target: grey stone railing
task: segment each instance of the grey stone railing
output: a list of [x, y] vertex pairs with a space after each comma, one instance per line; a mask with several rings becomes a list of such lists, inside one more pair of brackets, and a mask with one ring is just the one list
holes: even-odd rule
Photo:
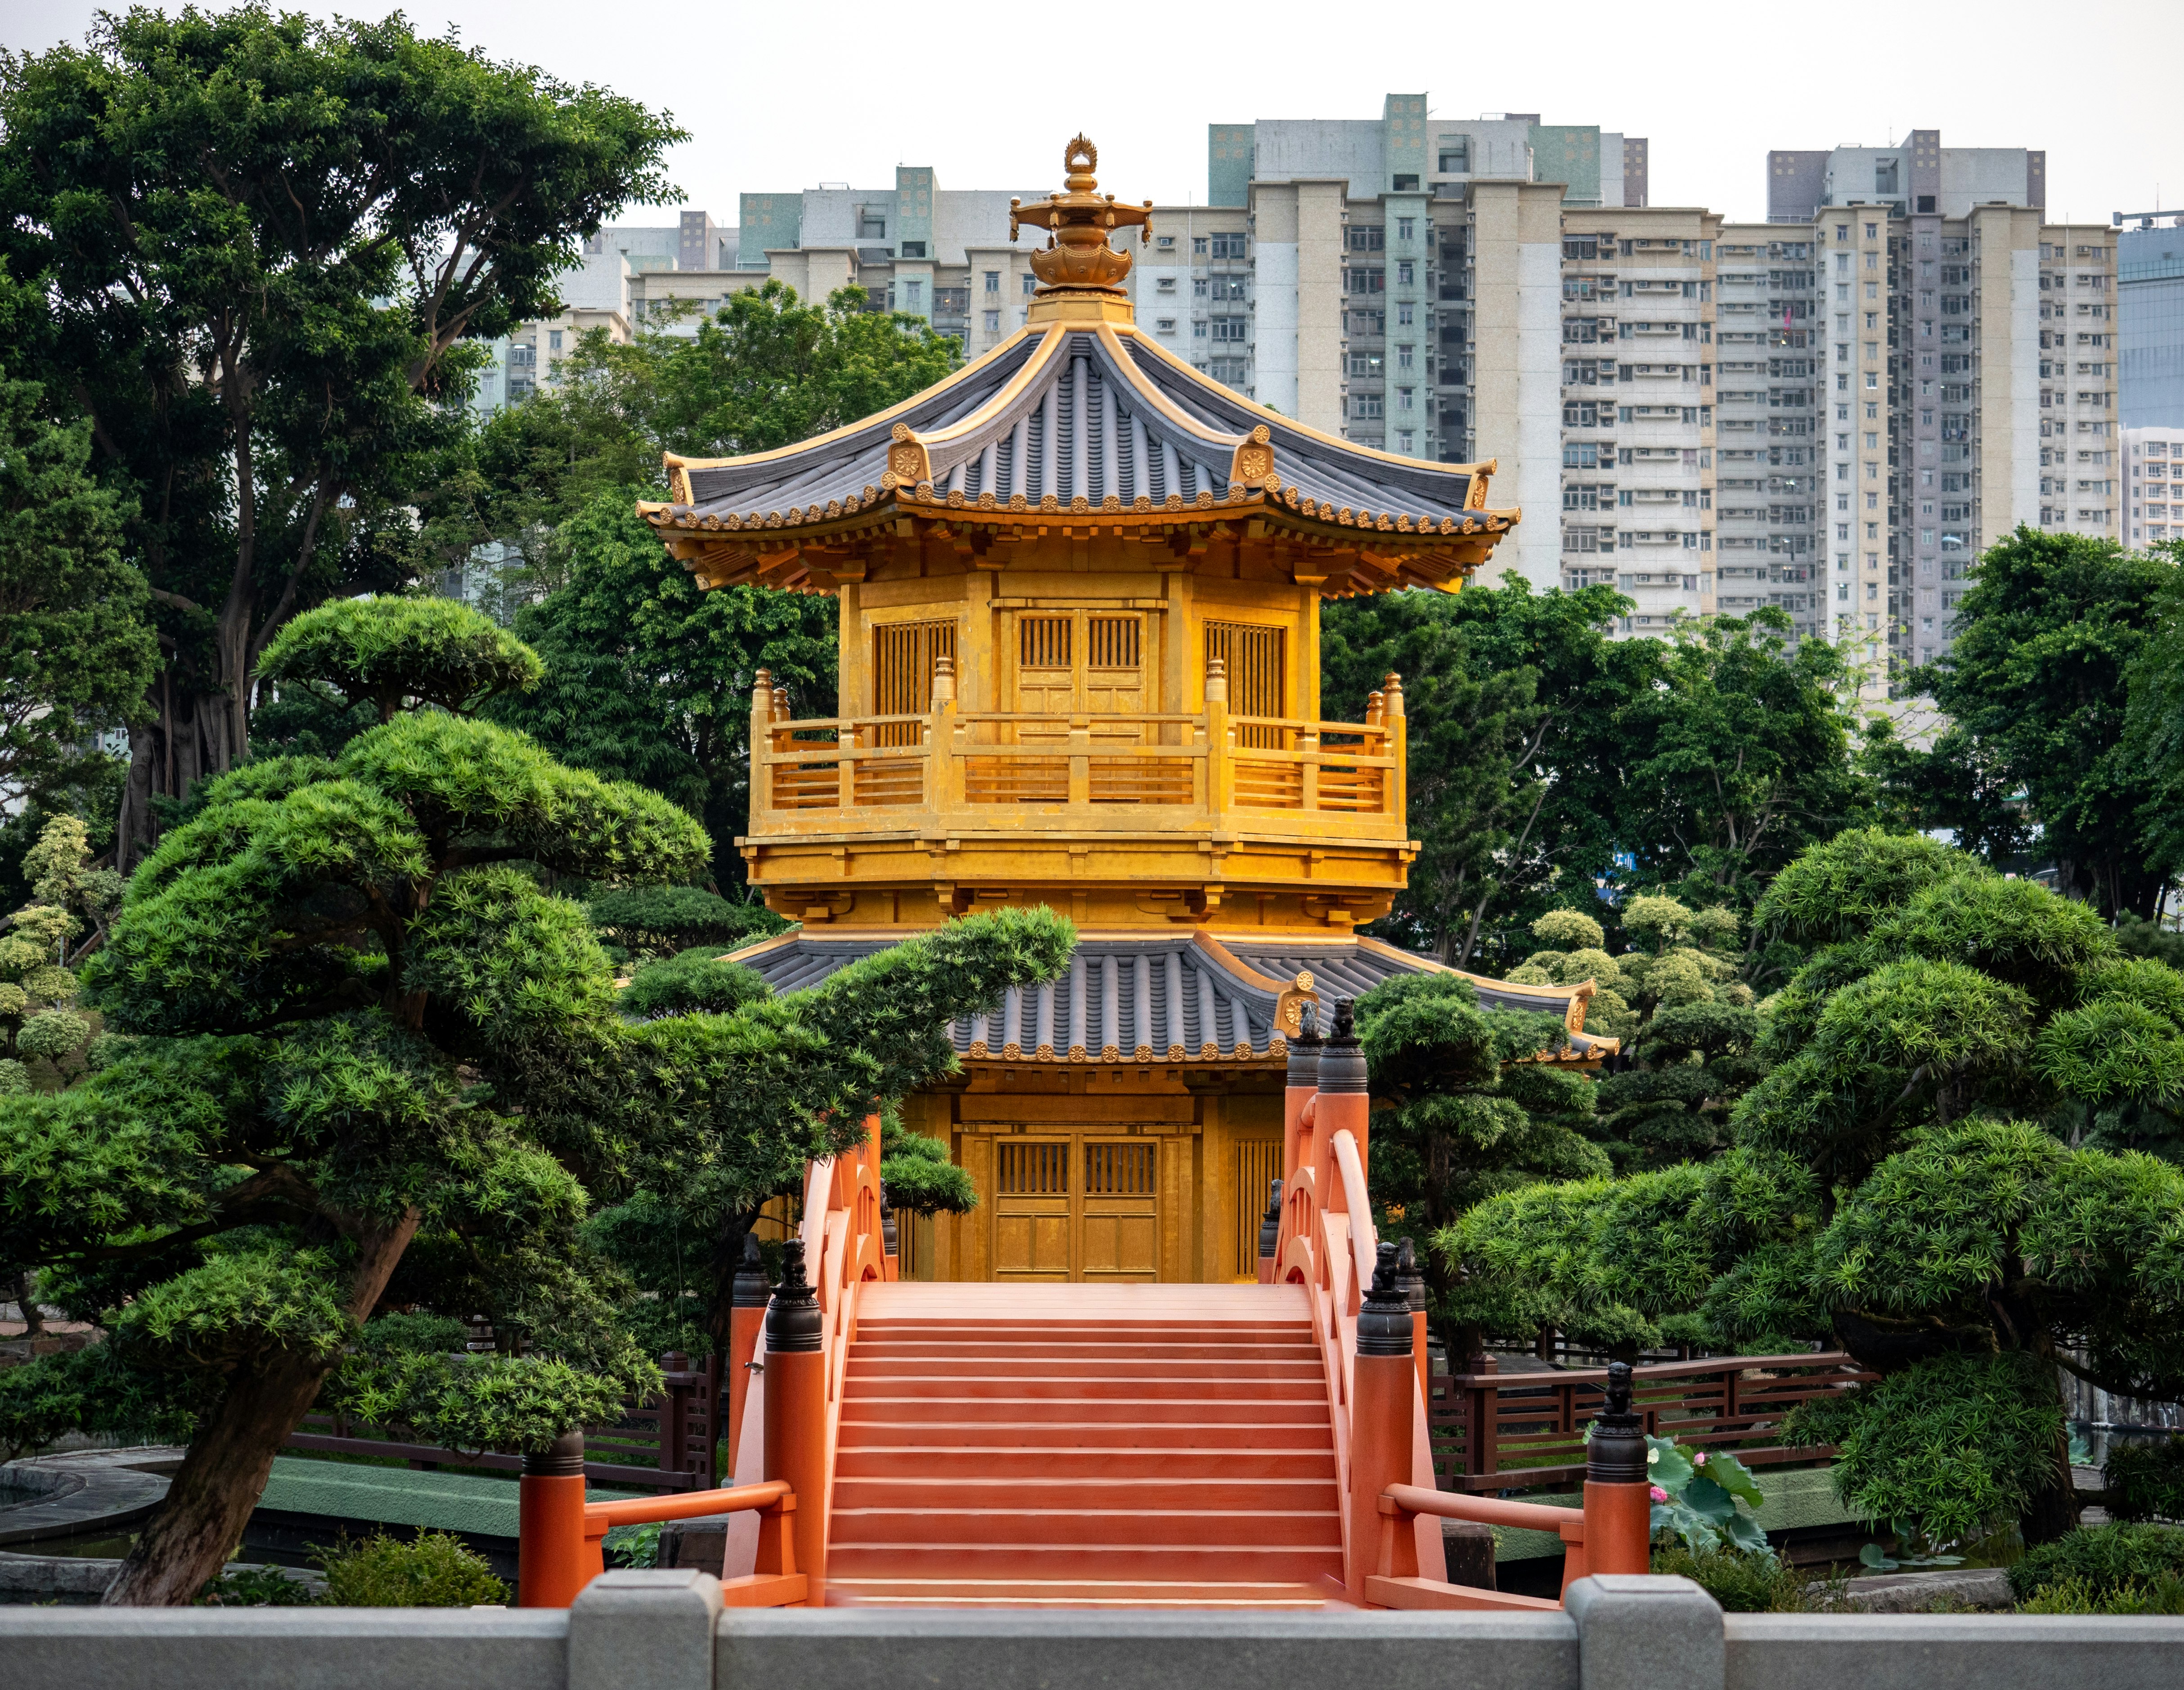
[[899, 1609], [721, 1610], [717, 1582], [692, 1571], [621, 1572], [599, 1578], [570, 1610], [42, 1609], [0, 1611], [0, 1682], [84, 1690], [870, 1690], [984, 1687], [989, 1690], [1259, 1690], [1299, 1682], [1329, 1690], [2171, 1690], [2184, 1676], [2184, 1619], [1992, 1615], [1724, 1615], [1694, 1584], [1672, 1578], [1594, 1577], [1574, 1584], [1566, 1611], [1529, 1614], [902, 1611]]

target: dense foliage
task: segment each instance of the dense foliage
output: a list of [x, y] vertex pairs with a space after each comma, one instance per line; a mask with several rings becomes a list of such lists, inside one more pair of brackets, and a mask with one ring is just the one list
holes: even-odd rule
[[1771, 1067], [1733, 1108], [1731, 1146], [1714, 1158], [1615, 1179], [1529, 1187], [1485, 1202], [1436, 1236], [1436, 1248], [1473, 1295], [1506, 1299], [1518, 1332], [1549, 1322], [1625, 1354], [1672, 1336], [1755, 1350], [1822, 1339], [1840, 1343], [1886, 1376], [1878, 1386], [1798, 1412], [1797, 1432], [1842, 1448], [1836, 1471], [1847, 1498], [1871, 1517], [1908, 1520], [1934, 1537], [1961, 1538], [2013, 1516], [2034, 1543], [2059, 1535], [2074, 1518], [2055, 1370], [2059, 1365], [2118, 1393], [2167, 1398], [2182, 1390], [2184, 1269], [2173, 1245], [2184, 1219], [2184, 1170], [2131, 1146], [2170, 1131], [2184, 1062], [2184, 977], [2159, 963], [2123, 956], [2094, 912], [1931, 842], [1856, 830], [1807, 853], [1777, 877], [1756, 915], [1800, 935], [1813, 956], [1774, 1003], [1758, 1048]]
[[0, 260], [39, 297], [11, 351], [60, 419], [87, 421], [101, 477], [128, 498], [125, 554], [149, 579], [164, 644], [151, 722], [136, 734], [121, 826], [126, 861], [150, 841], [152, 792], [178, 798], [248, 751], [251, 687], [266, 644], [292, 614], [323, 598], [399, 584], [412, 564], [376, 541], [403, 515], [420, 475], [458, 434], [476, 344], [557, 309], [554, 273], [577, 261], [577, 242], [625, 203], [673, 198], [660, 162], [681, 131], [633, 103], [415, 33], [406, 19], [318, 21], [252, 3], [230, 11], [103, 14], [86, 44], [0, 60]]
[[[127, 1053], [60, 1095], [0, 1101], [0, 1266], [41, 1269], [45, 1298], [105, 1330], [97, 1349], [36, 1361], [0, 1375], [0, 1437], [20, 1447], [68, 1429], [158, 1431], [190, 1443], [168, 1501], [129, 1559], [114, 1600], [182, 1600], [219, 1567], [287, 1432], [316, 1399], [431, 1442], [528, 1448], [604, 1415], [655, 1376], [619, 1306], [626, 1287], [582, 1230], [597, 1196], [647, 1187], [747, 1209], [789, 1186], [808, 1158], [838, 1148], [867, 1109], [950, 1068], [946, 1022], [1056, 968], [1069, 943], [1067, 924], [1030, 914], [962, 923], [851, 969], [799, 998], [634, 1024], [618, 1015], [611, 970], [581, 906], [541, 889], [546, 871], [609, 883], [679, 880], [703, 864], [707, 841], [695, 821], [659, 796], [566, 767], [510, 730], [437, 711], [403, 714], [354, 738], [337, 759], [259, 761], [212, 782], [203, 807], [140, 868], [84, 981], [110, 1025], [138, 1037]], [[357, 692], [351, 654], [401, 674], [403, 696], [429, 696], [448, 643], [388, 604], [326, 621], [318, 680]], [[501, 1354], [470, 1358], [449, 1316], [485, 1315], [504, 1340]]]
[[[1919, 676], [1950, 724], [1927, 753], [1898, 751], [1884, 764], [1903, 813], [1919, 826], [1952, 829], [1964, 844], [1998, 862], [2029, 850], [2055, 866], [2063, 891], [2092, 899], [2103, 914], [2151, 915], [2171, 864], [2149, 864], [2142, 832], [2166, 840], [2175, 812], [2148, 804], [2148, 773], [2174, 741], [2162, 701], [2175, 679], [2163, 671], [2157, 630], [2163, 603], [2176, 604], [2176, 553], [2126, 553], [2116, 541], [2020, 528], [1986, 550], [1958, 609], [1959, 629], [1947, 653]], [[2124, 744], [2134, 676], [2140, 701], [2138, 742]]]

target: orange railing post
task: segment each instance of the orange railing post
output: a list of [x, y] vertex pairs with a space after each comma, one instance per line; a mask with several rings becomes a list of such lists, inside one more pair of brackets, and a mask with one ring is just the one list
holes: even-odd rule
[[545, 1452], [526, 1453], [519, 1486], [519, 1544], [518, 1606], [536, 1608], [567, 1608], [587, 1584], [604, 1570], [594, 1552], [588, 1554], [585, 1532], [584, 1439], [581, 1431], [564, 1434]]
[[1299, 1034], [1288, 1046], [1284, 1110], [1284, 1122], [1283, 1188], [1285, 1192], [1294, 1185], [1299, 1170], [1308, 1160], [1310, 1128], [1306, 1120], [1306, 1108], [1316, 1092], [1321, 1045], [1314, 1006], [1308, 1003], [1301, 1007]]
[[783, 1247], [782, 1277], [766, 1314], [764, 1408], [764, 1476], [786, 1482], [800, 1504], [792, 1516], [796, 1566], [808, 1577], [809, 1605], [822, 1605], [825, 1570], [826, 1502], [828, 1488], [827, 1357], [824, 1353], [824, 1320], [813, 1287], [806, 1280], [803, 1240], [793, 1237]]
[[1429, 1347], [1428, 1338], [1428, 1309], [1424, 1277], [1417, 1263], [1414, 1241], [1406, 1235], [1398, 1241], [1397, 1277], [1410, 1309], [1412, 1330], [1412, 1351], [1421, 1404], [1431, 1404]]
[[1408, 1483], [1412, 1476], [1416, 1380], [1412, 1359], [1412, 1323], [1407, 1298], [1397, 1280], [1396, 1246], [1379, 1243], [1375, 1271], [1357, 1315], [1351, 1416], [1346, 1582], [1352, 1602], [1367, 1607], [1367, 1579], [1374, 1575], [1415, 1578], [1418, 1570], [1414, 1534], [1381, 1511], [1381, 1498], [1391, 1487]]
[[1640, 1415], [1631, 1411], [1632, 1369], [1620, 1361], [1609, 1365], [1605, 1408], [1596, 1418], [1588, 1447], [1584, 1495], [1586, 1574], [1643, 1574], [1649, 1571], [1652, 1505], [1646, 1461], [1647, 1450]]
[[757, 1235], [746, 1231], [744, 1240], [743, 1261], [733, 1280], [728, 1348], [722, 1371], [727, 1397], [727, 1476], [735, 1476], [745, 1409], [750, 1389], [751, 1369], [763, 1328], [770, 1291], [764, 1272]]

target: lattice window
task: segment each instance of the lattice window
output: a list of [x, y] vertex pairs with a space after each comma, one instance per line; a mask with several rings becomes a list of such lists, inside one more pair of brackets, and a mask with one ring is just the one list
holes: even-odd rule
[[1140, 666], [1141, 620], [1136, 616], [1093, 616], [1089, 619], [1088, 667], [1096, 670], [1135, 670]]
[[1004, 1142], [999, 1144], [997, 1191], [1003, 1196], [1067, 1196], [1068, 1187], [1069, 1144], [1065, 1142]]
[[1065, 615], [1026, 615], [1019, 618], [1019, 667], [1026, 669], [1069, 669], [1072, 665], [1072, 617]]
[[941, 656], [955, 658], [956, 625], [952, 620], [879, 625], [874, 629], [874, 714], [924, 714], [931, 709], [932, 680], [936, 661]]
[[1281, 1176], [1283, 1146], [1279, 1141], [1244, 1141], [1238, 1144], [1238, 1179], [1236, 1196], [1236, 1251], [1234, 1270], [1238, 1278], [1256, 1279], [1258, 1263], [1259, 1233], [1272, 1182]]
[[[1286, 629], [1251, 625], [1211, 622], [1206, 625], [1206, 655], [1208, 660], [1217, 656], [1223, 660], [1228, 678], [1229, 708], [1232, 716], [1278, 718], [1286, 716]], [[1245, 726], [1240, 731], [1240, 744], [1251, 748], [1282, 748], [1282, 729]]]
[[1150, 1141], [1096, 1142], [1085, 1144], [1085, 1197], [1153, 1196], [1156, 1143]]

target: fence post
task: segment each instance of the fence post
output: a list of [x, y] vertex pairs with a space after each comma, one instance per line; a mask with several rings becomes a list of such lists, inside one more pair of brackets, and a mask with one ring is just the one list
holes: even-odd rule
[[584, 1529], [585, 1484], [583, 1433], [576, 1430], [561, 1435], [545, 1452], [526, 1452], [519, 1486], [519, 1607], [568, 1608], [587, 1584], [604, 1570], [588, 1556]]
[[1398, 1279], [1396, 1248], [1385, 1241], [1379, 1244], [1373, 1278], [1361, 1305], [1357, 1326], [1348, 1507], [1349, 1598], [1360, 1607], [1367, 1606], [1366, 1581], [1373, 1573], [1407, 1577], [1418, 1576], [1415, 1537], [1409, 1521], [1382, 1515], [1379, 1500], [1390, 1487], [1411, 1481], [1415, 1389], [1412, 1324], [1408, 1299]]
[[783, 1247], [781, 1281], [767, 1309], [765, 1321], [766, 1387], [764, 1395], [764, 1478], [786, 1481], [798, 1503], [784, 1527], [793, 1531], [797, 1567], [808, 1576], [807, 1605], [823, 1606], [827, 1504], [826, 1400], [827, 1386], [823, 1316], [805, 1275], [803, 1241], [791, 1237]]
[[1271, 1181], [1268, 1206], [1262, 1216], [1259, 1231], [1256, 1269], [1258, 1283], [1264, 1285], [1273, 1284], [1275, 1281], [1280, 1234], [1283, 1183], [1278, 1179]]
[[1218, 657], [1208, 658], [1204, 681], [1204, 716], [1208, 750], [1207, 807], [1215, 816], [1225, 815], [1234, 805], [1234, 763], [1228, 710], [1229, 698], [1226, 662]]
[[682, 1476], [688, 1443], [688, 1427], [691, 1386], [671, 1376], [688, 1370], [688, 1357], [682, 1352], [671, 1351], [661, 1354], [660, 1361], [665, 1377], [658, 1412], [658, 1436], [657, 1465], [662, 1472]]
[[772, 806], [771, 760], [774, 745], [771, 727], [774, 705], [772, 678], [770, 670], [761, 667], [754, 675], [749, 735], [749, 805], [753, 814]]
[[[1332, 1026], [1319, 1054], [1314, 1137], [1322, 1173], [1329, 1187], [1321, 1194], [1323, 1204], [1340, 1176], [1332, 1151], [1336, 1133], [1348, 1130], [1357, 1147], [1361, 1169], [1369, 1176], [1369, 1082], [1367, 1063], [1354, 1028], [1354, 998], [1337, 998]], [[1370, 1216], [1352, 1217], [1352, 1228], [1369, 1225]]]
[[1400, 674], [1390, 673], [1383, 680], [1383, 725], [1385, 731], [1384, 749], [1392, 760], [1385, 790], [1385, 813], [1399, 819], [1407, 814], [1407, 716]]
[[1584, 1498], [1585, 1565], [1588, 1575], [1645, 1574], [1649, 1566], [1651, 1500], [1646, 1459], [1647, 1450], [1640, 1416], [1630, 1411], [1633, 1371], [1628, 1364], [1616, 1361], [1608, 1367], [1605, 1407], [1595, 1419], [1587, 1451]]

